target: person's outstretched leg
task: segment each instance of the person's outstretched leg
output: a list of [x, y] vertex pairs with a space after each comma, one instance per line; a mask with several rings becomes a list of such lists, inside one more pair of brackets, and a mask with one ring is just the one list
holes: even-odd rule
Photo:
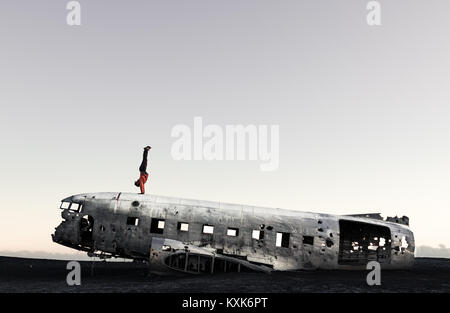
[[147, 162], [148, 150], [150, 149], [144, 149], [143, 155], [143, 159], [139, 168], [139, 170], [141, 173], [145, 173], [146, 171], [147, 166]]

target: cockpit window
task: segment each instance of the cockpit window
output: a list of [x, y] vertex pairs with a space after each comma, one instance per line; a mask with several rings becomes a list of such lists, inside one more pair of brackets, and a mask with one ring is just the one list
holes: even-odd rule
[[68, 209], [72, 211], [80, 212], [82, 207], [82, 205], [78, 203], [68, 202], [63, 201], [61, 204], [60, 209]]
[[69, 208], [71, 203], [69, 202], [62, 202], [60, 208], [63, 209], [67, 209]]
[[77, 211], [79, 211], [80, 207], [80, 204], [76, 203], [72, 203], [70, 207], [70, 210]]

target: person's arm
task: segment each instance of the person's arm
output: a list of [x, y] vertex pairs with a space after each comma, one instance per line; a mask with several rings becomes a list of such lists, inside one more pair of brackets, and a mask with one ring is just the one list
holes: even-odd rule
[[145, 183], [143, 181], [141, 177], [140, 180], [140, 186], [141, 194], [145, 194], [145, 186], [144, 188]]

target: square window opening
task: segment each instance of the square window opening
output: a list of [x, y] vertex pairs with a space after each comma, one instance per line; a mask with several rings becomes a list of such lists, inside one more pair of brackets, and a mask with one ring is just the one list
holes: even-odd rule
[[214, 230], [214, 226], [210, 225], [203, 225], [203, 233], [206, 234], [213, 234]]
[[253, 230], [252, 233], [252, 239], [258, 240], [262, 240], [264, 237], [264, 231], [258, 230]]
[[227, 236], [235, 237], [239, 235], [239, 229], [237, 228], [231, 228], [231, 227], [227, 229]]
[[278, 232], [276, 235], [276, 246], [279, 247], [283, 247], [288, 248], [289, 246], [290, 233], [284, 233]]
[[184, 222], [178, 222], [177, 230], [178, 229], [180, 231], [182, 231], [187, 232], [189, 229], [189, 224]]
[[127, 225], [136, 226], [138, 226], [139, 222], [139, 218], [137, 217], [127, 217]]
[[165, 225], [165, 221], [164, 219], [152, 218], [151, 223], [150, 232], [153, 233], [159, 234], [163, 234]]

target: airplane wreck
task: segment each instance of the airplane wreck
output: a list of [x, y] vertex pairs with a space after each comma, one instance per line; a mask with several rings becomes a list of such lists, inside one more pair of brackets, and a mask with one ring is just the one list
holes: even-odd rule
[[68, 247], [87, 252], [92, 256], [108, 257], [120, 257], [148, 261], [152, 271], [178, 271], [190, 273], [244, 272], [253, 271], [270, 272], [274, 270], [329, 269], [363, 270], [370, 261], [378, 261], [383, 269], [406, 269], [412, 267], [414, 260], [414, 236], [409, 227], [409, 220], [406, 216], [382, 218], [380, 214], [335, 215], [205, 201], [126, 193], [91, 193], [71, 196], [61, 202], [63, 220], [52, 235], [53, 241]]

